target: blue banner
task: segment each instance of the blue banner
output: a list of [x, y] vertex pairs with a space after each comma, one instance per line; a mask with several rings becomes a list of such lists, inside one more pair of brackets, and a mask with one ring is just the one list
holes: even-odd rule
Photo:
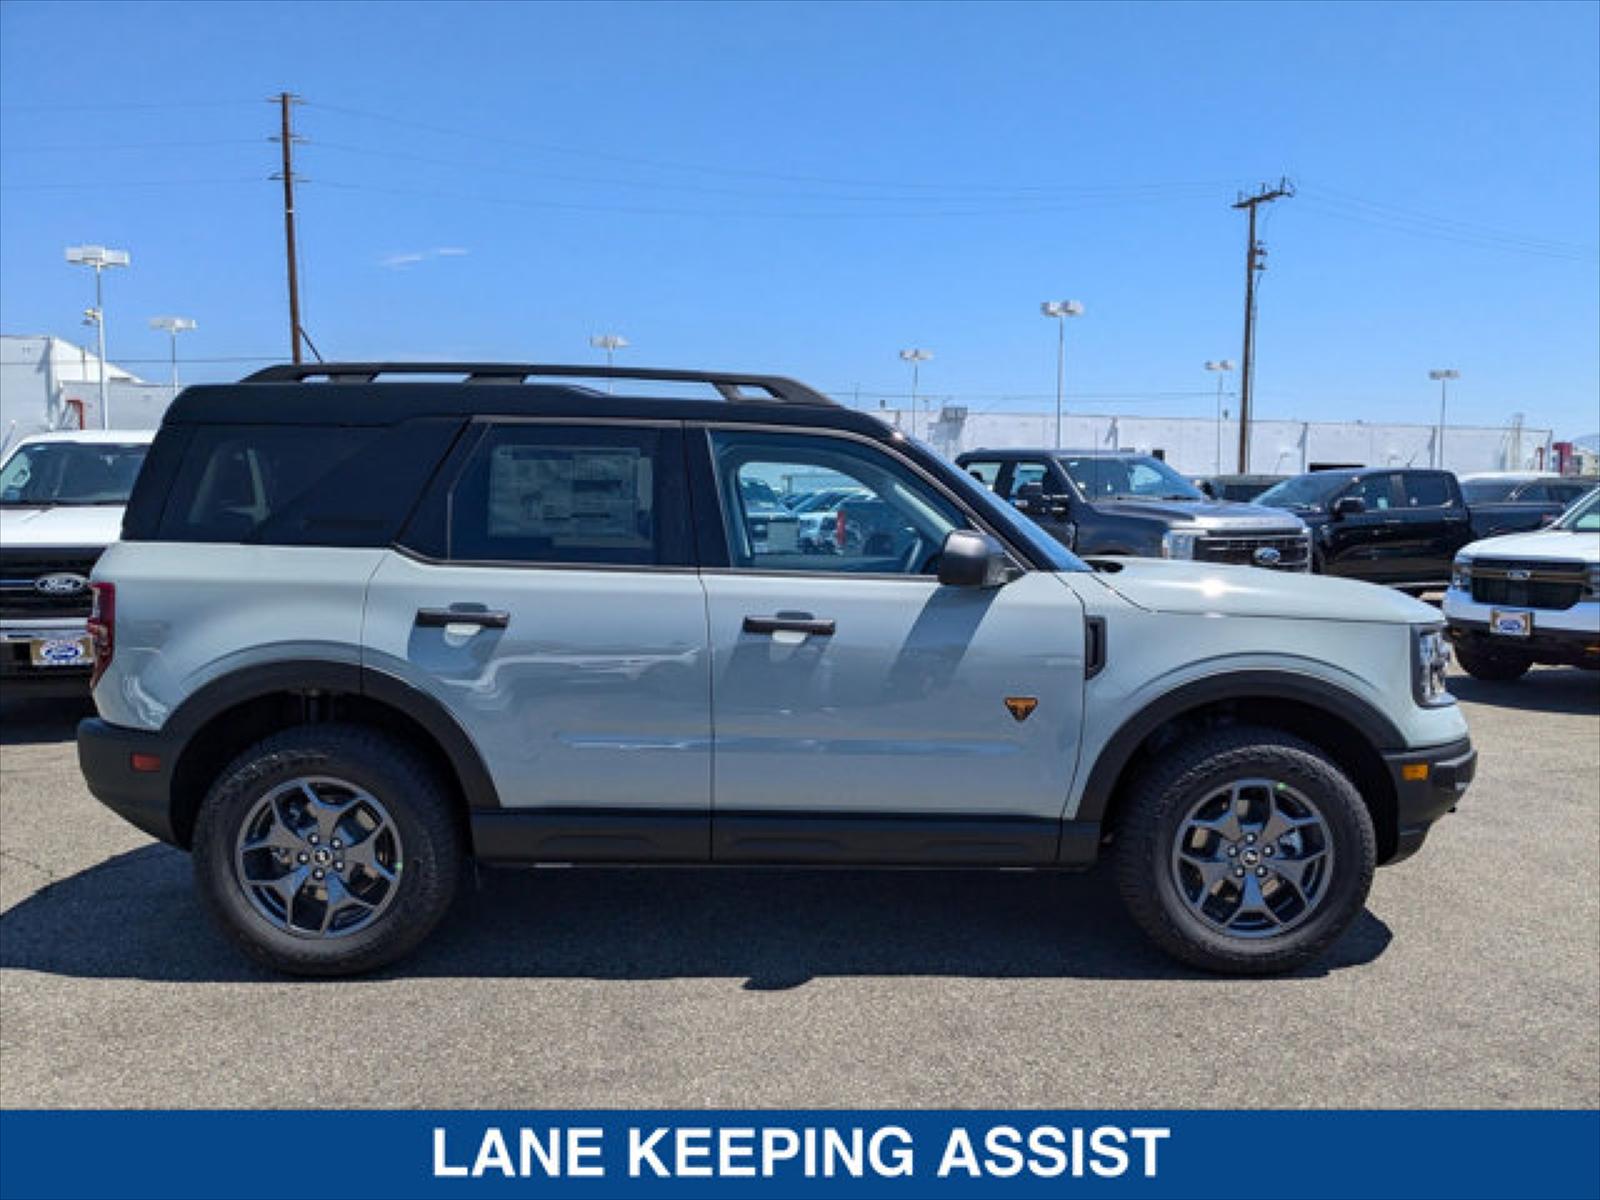
[[104, 1197], [377, 1198], [504, 1196], [578, 1197], [1099, 1196], [1317, 1200], [1342, 1197], [1600, 1198], [1600, 1112], [1048, 1111], [761, 1111], [372, 1112], [364, 1111], [0, 1112], [0, 1198]]

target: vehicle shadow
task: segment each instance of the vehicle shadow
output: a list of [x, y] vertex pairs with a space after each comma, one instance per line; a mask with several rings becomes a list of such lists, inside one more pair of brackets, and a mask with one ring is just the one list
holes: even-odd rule
[[95, 713], [92, 701], [86, 694], [80, 697], [48, 698], [19, 697], [14, 695], [0, 696], [0, 746], [27, 745], [71, 741], [75, 739], [77, 722]]
[[1459, 701], [1527, 711], [1571, 715], [1600, 715], [1600, 673], [1573, 667], [1536, 668], [1519, 680], [1508, 682], [1492, 682], [1477, 679], [1463, 673], [1451, 674], [1448, 684], [1449, 690]]
[[[748, 991], [784, 990], [834, 976], [1219, 980], [1181, 967], [1150, 946], [1122, 910], [1105, 874], [694, 868], [482, 871], [442, 926], [413, 956], [378, 977], [478, 977], [643, 980], [702, 977], [742, 978]], [[253, 967], [207, 923], [194, 893], [187, 854], [150, 844], [47, 886], [0, 915], [0, 966], [77, 977], [199, 982], [281, 982], [283, 978]], [[1390, 928], [1366, 911], [1331, 952], [1301, 975], [1316, 976], [1376, 960], [1392, 940]]]

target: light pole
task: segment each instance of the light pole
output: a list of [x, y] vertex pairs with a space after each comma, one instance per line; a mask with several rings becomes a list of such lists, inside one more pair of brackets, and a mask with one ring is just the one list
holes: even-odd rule
[[177, 338], [179, 333], [195, 330], [197, 323], [192, 319], [175, 316], [160, 316], [149, 319], [150, 329], [168, 332], [170, 340], [172, 392], [175, 399], [179, 389], [179, 381], [177, 361]]
[[917, 416], [919, 371], [921, 363], [931, 360], [934, 356], [931, 351], [919, 348], [910, 348], [899, 351], [900, 359], [911, 364], [912, 372], [911, 407], [911, 436], [917, 436]]
[[1429, 371], [1429, 378], [1440, 383], [1440, 412], [1435, 443], [1435, 461], [1434, 466], [1438, 469], [1443, 469], [1444, 463], [1443, 441], [1446, 421], [1447, 391], [1449, 381], [1461, 378], [1457, 369], [1434, 369]]
[[[591, 336], [589, 340], [591, 347], [605, 350], [607, 370], [612, 369], [615, 351], [628, 347], [630, 343], [621, 335], [614, 332]], [[613, 391], [613, 380], [607, 379], [607, 392]]]
[[102, 274], [107, 267], [125, 267], [131, 265], [129, 252], [96, 245], [84, 245], [66, 248], [65, 255], [69, 263], [90, 266], [95, 270], [96, 290], [95, 308], [91, 310], [93, 322], [97, 327], [99, 366], [99, 393], [102, 428], [110, 428], [109, 419], [105, 324], [103, 303]]
[[1216, 460], [1216, 473], [1222, 475], [1222, 436], [1224, 385], [1225, 373], [1233, 371], [1235, 364], [1231, 359], [1205, 361], [1204, 370], [1217, 373]]
[[1062, 424], [1064, 392], [1065, 339], [1066, 319], [1084, 314], [1084, 306], [1076, 300], [1042, 302], [1040, 309], [1042, 314], [1058, 321], [1058, 343], [1054, 448], [1060, 449], [1062, 441]]

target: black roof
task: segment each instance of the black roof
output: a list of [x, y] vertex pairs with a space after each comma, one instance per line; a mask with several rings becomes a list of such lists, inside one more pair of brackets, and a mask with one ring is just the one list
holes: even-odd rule
[[[882, 436], [889, 430], [878, 418], [843, 407], [803, 384], [780, 376], [625, 367], [488, 363], [327, 363], [271, 367], [235, 383], [186, 387], [169, 408], [165, 420], [173, 424], [247, 424], [386, 425], [413, 418], [433, 416], [543, 416], [724, 421], [827, 426]], [[704, 384], [716, 397], [657, 396], [612, 394], [578, 382], [523, 382], [532, 379], [609, 379]]]
[[1147, 452], [1129, 449], [1084, 449], [1064, 448], [1052, 449], [1041, 447], [1006, 447], [1002, 448], [977, 448], [962, 453], [957, 460], [980, 457], [990, 459], [1057, 457], [1069, 456], [1076, 458], [1149, 458], [1153, 456]]

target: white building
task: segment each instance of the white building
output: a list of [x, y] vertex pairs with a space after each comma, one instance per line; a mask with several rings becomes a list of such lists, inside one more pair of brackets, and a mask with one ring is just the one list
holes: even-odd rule
[[[0, 335], [0, 444], [8, 444], [23, 435], [56, 429], [101, 428], [98, 356], [93, 351], [49, 335]], [[147, 429], [157, 427], [174, 393], [169, 385], [145, 382], [127, 370], [108, 363], [107, 372], [111, 429]]]
[[[1381, 422], [1253, 420], [1249, 452], [1249, 473], [1286, 475], [1335, 466], [1435, 466], [1439, 431], [1436, 426]], [[1061, 444], [1069, 448], [1158, 452], [1181, 472], [1195, 476], [1236, 472], [1238, 464], [1238, 420], [1069, 414], [1063, 417]], [[1551, 429], [1515, 425], [1507, 427], [1446, 426], [1443, 439], [1443, 466], [1458, 473], [1498, 470], [1543, 469], [1550, 460]], [[1054, 412], [1003, 413], [981, 412], [946, 406], [933, 421], [926, 440], [947, 456], [978, 448], [1043, 447], [1054, 442]]]

